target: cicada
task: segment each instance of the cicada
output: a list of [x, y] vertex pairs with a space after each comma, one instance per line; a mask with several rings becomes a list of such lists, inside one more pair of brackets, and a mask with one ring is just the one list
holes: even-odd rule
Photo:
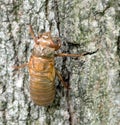
[[[55, 67], [55, 57], [61, 56], [62, 57], [68, 56], [71, 57], [80, 57], [91, 53], [86, 52], [81, 54], [73, 54], [59, 53], [57, 54], [54, 52], [61, 48], [61, 41], [59, 37], [52, 37], [50, 32], [39, 33], [38, 37], [34, 35], [34, 32], [31, 25], [30, 26], [30, 33], [34, 41], [34, 45], [31, 56], [29, 62], [20, 66], [16, 66], [13, 68], [18, 69], [27, 66], [29, 70], [30, 79], [30, 83], [29, 88], [31, 98], [36, 105], [43, 106], [47, 106], [51, 104], [54, 101], [55, 97], [55, 81], [56, 75], [66, 89], [69, 89], [69, 87], [67, 83], [65, 82], [64, 81], [61, 75], [57, 69]], [[94, 53], [93, 51], [92, 53]]]

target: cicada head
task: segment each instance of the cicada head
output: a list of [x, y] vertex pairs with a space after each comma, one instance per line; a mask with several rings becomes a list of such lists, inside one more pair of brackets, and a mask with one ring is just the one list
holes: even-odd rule
[[[56, 51], [57, 50], [61, 47], [61, 42], [59, 38], [55, 37], [52, 38], [51, 33], [49, 32], [44, 32], [46, 33], [39, 34], [38, 37], [35, 38], [35, 42], [37, 46], [38, 45], [42, 47], [43, 48], [48, 48], [46, 47], [52, 48]], [[59, 42], [56, 44], [55, 41]]]
[[[33, 54], [36, 56], [44, 56], [49, 57], [53, 56], [55, 51], [59, 49], [61, 46], [61, 42], [59, 38], [57, 37], [53, 37], [53, 39], [50, 32], [39, 33], [38, 36], [39, 37], [35, 37], [31, 24], [30, 26], [30, 33], [35, 42], [34, 49], [33, 50]], [[54, 42], [58, 41], [57, 42], [57, 43]]]

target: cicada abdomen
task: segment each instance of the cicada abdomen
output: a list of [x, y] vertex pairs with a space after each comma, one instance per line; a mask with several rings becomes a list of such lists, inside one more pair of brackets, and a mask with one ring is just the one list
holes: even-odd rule
[[30, 94], [32, 99], [35, 104], [39, 105], [46, 106], [52, 103], [54, 99], [55, 95], [55, 75], [54, 60], [51, 58], [46, 58], [31, 56], [31, 58], [29, 64], [30, 81]]

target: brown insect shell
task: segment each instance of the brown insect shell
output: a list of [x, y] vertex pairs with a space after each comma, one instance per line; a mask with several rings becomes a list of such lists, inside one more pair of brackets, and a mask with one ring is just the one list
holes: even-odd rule
[[52, 103], [55, 97], [55, 73], [54, 60], [54, 56], [55, 48], [50, 46], [51, 44], [57, 46], [54, 43], [50, 34], [50, 32], [45, 32], [47, 33], [44, 33], [38, 37], [35, 38], [35, 44], [33, 50], [32, 55], [29, 62], [29, 66], [30, 82], [30, 94], [32, 99], [35, 104], [42, 106], [46, 106]]

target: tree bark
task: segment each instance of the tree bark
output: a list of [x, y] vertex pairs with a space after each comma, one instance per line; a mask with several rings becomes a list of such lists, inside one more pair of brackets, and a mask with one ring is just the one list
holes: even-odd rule
[[[0, 125], [119, 125], [120, 123], [120, 78], [119, 74], [120, 40], [119, 27], [120, 25], [119, 4], [118, 0], [75, 0], [71, 1], [67, 0], [5, 0], [0, 2], [0, 66]], [[62, 41], [62, 48], [57, 52], [72, 53], [80, 53], [88, 51], [91, 52], [100, 49], [96, 53], [87, 55], [81, 58], [61, 57], [56, 58], [56, 67], [61, 73], [64, 79], [70, 86], [70, 91], [64, 89], [59, 80], [56, 77], [56, 95], [54, 103], [47, 107], [41, 107], [34, 104], [31, 100], [29, 90], [29, 77], [27, 68], [16, 71], [13, 70], [12, 66], [28, 62], [29, 60], [34, 43], [29, 34], [29, 24], [32, 24], [36, 35], [42, 30], [51, 31], [53, 36], [59, 36]]]

